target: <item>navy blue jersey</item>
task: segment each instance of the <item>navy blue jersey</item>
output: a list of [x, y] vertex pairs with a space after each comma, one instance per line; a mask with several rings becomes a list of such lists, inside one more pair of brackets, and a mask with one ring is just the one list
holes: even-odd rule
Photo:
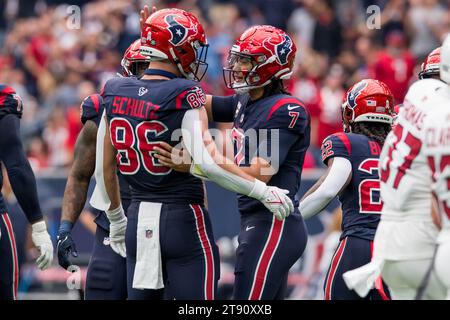
[[[310, 116], [303, 103], [296, 98], [285, 94], [279, 94], [251, 101], [248, 94], [213, 98], [213, 115], [214, 121], [223, 122], [234, 122], [232, 134], [234, 149], [235, 163], [240, 166], [249, 166], [254, 157], [264, 158], [274, 167], [279, 169], [272, 177], [267, 184], [289, 190], [289, 196], [293, 201], [295, 206], [298, 207], [298, 201], [295, 197], [299, 189], [304, 158], [310, 143]], [[260, 212], [266, 212], [267, 210], [262, 203], [252, 198], [242, 195], [238, 195], [238, 206], [241, 214]]]
[[[33, 223], [43, 218], [38, 200], [35, 177], [25, 154], [20, 136], [20, 120], [23, 108], [21, 99], [11, 87], [0, 84], [0, 159], [6, 167], [12, 188], [19, 203], [30, 223]], [[6, 213], [6, 209], [3, 197], [0, 197], [0, 210]], [[2, 181], [0, 181], [0, 189], [2, 185]]]
[[[81, 105], [81, 121], [83, 125], [89, 120], [95, 122], [98, 128], [104, 108], [103, 97], [99, 94], [92, 94], [84, 99]], [[120, 187], [120, 192], [122, 203], [128, 203], [131, 199], [131, 193], [130, 188], [128, 184], [125, 180], [123, 176], [118, 171], [118, 175]], [[127, 209], [124, 207], [125, 211]]]
[[4, 116], [9, 114], [13, 114], [20, 118], [21, 118], [23, 109], [23, 105], [21, 99], [11, 87], [1, 84], [0, 85], [0, 120]]
[[140, 80], [133, 77], [128, 78], [117, 78], [109, 80], [105, 85], [102, 93], [109, 123], [111, 140], [117, 152], [118, 169], [131, 186], [132, 198], [141, 201], [149, 201], [165, 203], [187, 203], [192, 204], [203, 203], [203, 185], [201, 180], [187, 173], [181, 173], [164, 166], [153, 156], [155, 148], [161, 140], [175, 147], [181, 140], [181, 125], [185, 112], [190, 109], [204, 107], [205, 101], [205, 95], [196, 82], [178, 78], [169, 80]]
[[324, 140], [322, 146], [322, 160], [326, 165], [331, 157], [340, 157], [348, 159], [351, 163], [352, 167], [352, 177], [350, 182], [346, 188], [339, 194], [339, 199], [342, 204], [342, 231], [341, 240], [347, 236], [353, 236], [372, 241], [380, 218], [380, 214], [382, 207], [382, 202], [380, 196], [380, 187], [378, 171], [378, 165], [380, 150], [379, 144], [375, 141], [370, 140], [367, 136], [361, 134], [345, 133], [342, 132], [331, 135]]
[[[4, 84], [0, 84], [0, 121], [5, 115], [12, 114], [17, 115], [20, 119], [22, 115], [22, 103], [21, 99], [12, 88]], [[2, 194], [0, 194], [0, 214], [8, 211], [7, 210], [4, 199]], [[0, 169], [0, 191], [3, 186], [3, 175]], [[1, 170], [1, 164], [0, 167]]]

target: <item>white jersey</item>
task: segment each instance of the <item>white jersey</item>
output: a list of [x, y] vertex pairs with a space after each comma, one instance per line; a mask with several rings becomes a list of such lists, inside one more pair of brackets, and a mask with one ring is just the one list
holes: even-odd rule
[[443, 93], [450, 90], [446, 84], [438, 80], [432, 79], [425, 79], [416, 82], [410, 87], [398, 117], [396, 126], [388, 135], [380, 156], [380, 193], [384, 204], [380, 222], [375, 238], [374, 254], [389, 260], [426, 259], [432, 257], [438, 231], [431, 219], [431, 173], [422, 146], [424, 138], [424, 122], [428, 115], [434, 108], [438, 108], [449, 100]]
[[434, 108], [427, 117], [424, 122], [424, 136], [423, 151], [427, 159], [428, 164], [432, 174], [432, 188], [433, 194], [437, 199], [439, 206], [439, 210], [441, 214], [442, 229], [438, 238], [438, 242], [450, 241], [450, 92], [447, 91], [448, 96], [447, 103], [439, 106], [439, 108]]

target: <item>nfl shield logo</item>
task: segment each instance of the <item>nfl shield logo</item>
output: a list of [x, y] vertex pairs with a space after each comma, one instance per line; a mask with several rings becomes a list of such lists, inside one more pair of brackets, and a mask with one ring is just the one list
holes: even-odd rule
[[147, 229], [146, 231], [145, 229], [145, 234], [146, 238], [150, 239], [151, 237], [152, 239], [153, 234], [153, 230]]

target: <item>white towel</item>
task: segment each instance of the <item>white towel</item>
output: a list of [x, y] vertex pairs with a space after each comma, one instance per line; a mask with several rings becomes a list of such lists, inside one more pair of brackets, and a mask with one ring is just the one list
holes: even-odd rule
[[358, 268], [348, 271], [343, 274], [344, 281], [349, 289], [354, 289], [360, 297], [366, 297], [370, 290], [374, 288], [377, 279], [381, 274], [384, 263], [383, 259], [372, 259], [371, 262]]
[[157, 289], [164, 288], [162, 270], [161, 252], [159, 239], [160, 229], [160, 216], [162, 204], [161, 203], [141, 202], [139, 207], [137, 229], [137, 239], [136, 264], [133, 279], [133, 283], [132, 287], [136, 289]]
[[105, 110], [102, 115], [97, 134], [96, 151], [96, 160], [95, 173], [96, 185], [92, 195], [90, 201], [91, 206], [99, 210], [104, 211], [109, 209], [111, 202], [107, 193], [104, 181], [103, 168], [103, 163], [104, 139], [106, 132], [106, 126]]

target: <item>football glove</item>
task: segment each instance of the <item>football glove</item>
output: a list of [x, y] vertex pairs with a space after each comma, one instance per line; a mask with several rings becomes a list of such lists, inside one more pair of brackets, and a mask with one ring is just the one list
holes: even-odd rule
[[57, 250], [58, 262], [61, 267], [67, 270], [68, 267], [72, 264], [69, 259], [69, 253], [74, 257], [78, 257], [75, 243], [72, 238], [71, 234], [71, 230], [73, 225], [70, 221], [62, 221], [58, 232], [57, 239]]
[[263, 181], [256, 180], [255, 185], [249, 196], [254, 198], [258, 200], [263, 203], [266, 208], [273, 213], [278, 220], [282, 220], [286, 218], [290, 213], [294, 211], [294, 206], [291, 200], [287, 195], [290, 191], [273, 186], [267, 186]]
[[107, 210], [106, 214], [110, 222], [110, 233], [109, 235], [111, 248], [118, 254], [125, 258], [126, 257], [125, 236], [126, 229], [127, 225], [127, 219], [124, 213], [122, 206], [119, 206], [118, 208], [111, 210]]
[[53, 245], [49, 235], [47, 231], [46, 225], [44, 221], [40, 221], [32, 224], [32, 240], [34, 244], [39, 251], [41, 255], [37, 258], [36, 263], [39, 269], [43, 270], [49, 268], [52, 262], [53, 258]]

